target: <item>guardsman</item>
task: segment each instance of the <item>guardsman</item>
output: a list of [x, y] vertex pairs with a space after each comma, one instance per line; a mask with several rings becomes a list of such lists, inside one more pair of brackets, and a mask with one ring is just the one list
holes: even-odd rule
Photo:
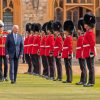
[[54, 50], [53, 54], [55, 58], [57, 69], [57, 79], [53, 80], [55, 81], [59, 80], [57, 81], [62, 81], [62, 69], [61, 60], [61, 56], [62, 50], [63, 40], [60, 34], [62, 33], [60, 33], [61, 31], [62, 26], [61, 23], [58, 21], [52, 23], [54, 24], [52, 25], [55, 36], [55, 39]]
[[47, 23], [44, 23], [42, 27], [41, 36], [40, 49], [40, 55], [42, 59], [43, 71], [42, 76], [46, 78], [48, 77], [48, 66], [47, 57], [45, 55], [45, 47], [46, 41], [47, 37], [46, 39], [47, 35], [46, 37], [47, 33], [46, 31]]
[[47, 25], [47, 33], [48, 35], [46, 40], [45, 53], [46, 57], [47, 55], [48, 65], [49, 65], [48, 68], [49, 66], [48, 71], [49, 75], [49, 79], [54, 80], [55, 76], [55, 72], [54, 59], [53, 53], [54, 45], [54, 37], [52, 29], [52, 21], [49, 21]]
[[80, 67], [81, 73], [80, 81], [77, 83], [75, 84], [77, 85], [81, 85], [86, 84], [87, 80], [87, 76], [86, 63], [84, 58], [82, 58], [83, 48], [83, 42], [85, 31], [86, 31], [84, 27], [84, 22], [83, 18], [80, 18], [78, 22], [78, 37], [76, 51], [76, 59], [78, 59]]
[[86, 15], [85, 13], [84, 20], [84, 26], [86, 30], [85, 37], [84, 35], [83, 48], [83, 58], [85, 58], [87, 63], [87, 65], [89, 72], [89, 78], [88, 82], [89, 83], [82, 85], [87, 87], [94, 86], [95, 82], [95, 74], [94, 63], [94, 59], [96, 55], [96, 51], [95, 46], [96, 43], [95, 36], [93, 29], [95, 25], [96, 22], [95, 17], [93, 14], [89, 13], [87, 13]]
[[26, 63], [28, 64], [28, 71], [25, 73], [31, 74], [32, 72], [32, 67], [31, 58], [29, 52], [28, 52], [30, 44], [29, 46], [29, 39], [31, 32], [31, 23], [27, 23], [26, 26], [26, 30], [27, 36], [25, 37], [24, 44], [24, 51]]
[[[6, 39], [8, 32], [4, 32], [3, 30], [4, 28], [4, 24], [0, 19], [0, 81], [4, 81], [2, 80], [8, 81], [7, 76], [8, 70], [8, 66], [7, 59], [5, 53], [5, 47]], [[3, 75], [2, 68], [2, 60], [4, 60], [4, 73]]]
[[74, 28], [73, 22], [71, 20], [67, 20], [66, 22], [65, 20], [63, 27], [64, 33], [66, 36], [65, 40], [64, 41], [62, 54], [62, 58], [64, 58], [65, 67], [66, 73], [66, 77], [67, 77], [66, 81], [63, 81], [63, 83], [71, 83], [72, 81], [72, 49], [73, 45], [72, 47], [73, 42], [72, 39], [72, 35]]
[[33, 74], [38, 75], [42, 74], [41, 73], [40, 62], [40, 54], [39, 56], [40, 50], [40, 39], [41, 41], [40, 32], [41, 29], [40, 24], [35, 24], [34, 28], [35, 36], [33, 42], [32, 51], [31, 55], [32, 54], [31, 56], [33, 65], [34, 67]]

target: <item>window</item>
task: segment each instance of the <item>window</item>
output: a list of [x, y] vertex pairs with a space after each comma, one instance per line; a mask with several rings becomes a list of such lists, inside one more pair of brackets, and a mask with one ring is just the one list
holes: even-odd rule
[[12, 29], [11, 26], [15, 24], [18, 25], [19, 25], [20, 29], [19, 30], [21, 33], [23, 26], [22, 28], [21, 15], [21, 0], [0, 0], [0, 19], [4, 21], [5, 27], [4, 25], [5, 30], [11, 30]]
[[67, 3], [71, 3], [71, 0], [66, 0]]
[[79, 18], [79, 9], [78, 8], [74, 10], [73, 11], [73, 22], [76, 27], [77, 27], [77, 23]]
[[3, 21], [5, 25], [4, 28], [6, 30], [11, 30], [13, 25], [13, 14], [10, 9], [6, 9], [4, 13], [3, 14]]
[[99, 14], [100, 10], [100, 7], [98, 10], [97, 8], [96, 15], [96, 40], [97, 44], [100, 44], [100, 12]]
[[62, 9], [63, 7], [63, 0], [60, 0], [59, 3], [59, 5]]
[[93, 0], [87, 0], [87, 3], [93, 3]]
[[80, 0], [80, 3], [85, 3], [85, 0]]
[[7, 30], [11, 30], [13, 25], [13, 5], [12, 0], [3, 0], [3, 8], [2, 6], [3, 12], [3, 21], [5, 25], [4, 24], [4, 29]]
[[72, 15], [71, 11], [69, 11], [66, 13], [67, 15], [66, 14], [67, 18], [68, 19], [72, 20], [71, 15], [72, 17]]
[[59, 7], [57, 10], [56, 8], [55, 16], [55, 20], [60, 21], [62, 24], [63, 18], [63, 12]]
[[97, 0], [96, 3], [96, 7], [99, 7], [100, 3], [99, 0]]
[[73, 0], [73, 3], [78, 3], [78, 0]]
[[63, 4], [64, 0], [55, 0], [54, 7], [54, 20], [58, 20], [59, 21], [62, 23], [63, 23]]

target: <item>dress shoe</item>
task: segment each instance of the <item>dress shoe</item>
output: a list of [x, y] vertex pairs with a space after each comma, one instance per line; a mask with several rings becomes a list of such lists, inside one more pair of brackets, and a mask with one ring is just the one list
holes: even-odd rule
[[64, 81], [61, 83], [72, 83], [69, 81]]
[[3, 78], [5, 79], [3, 80], [7, 82], [9, 80], [7, 78]]
[[58, 79], [58, 81], [62, 81], [62, 79]]
[[51, 77], [48, 79], [53, 80], [54, 80], [54, 77]]
[[57, 79], [59, 78], [52, 80], [54, 81], [62, 81], [62, 79]]
[[95, 84], [88, 83], [83, 85], [85, 87], [93, 87], [94, 85]]
[[15, 84], [16, 82], [15, 81], [11, 81], [11, 84]]
[[79, 82], [77, 83], [75, 84], [77, 85], [83, 85], [83, 82]]

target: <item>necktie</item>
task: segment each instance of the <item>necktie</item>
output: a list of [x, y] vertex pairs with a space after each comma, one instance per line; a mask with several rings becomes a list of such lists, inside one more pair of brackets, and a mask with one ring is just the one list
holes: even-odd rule
[[17, 34], [14, 34], [15, 44], [17, 43]]

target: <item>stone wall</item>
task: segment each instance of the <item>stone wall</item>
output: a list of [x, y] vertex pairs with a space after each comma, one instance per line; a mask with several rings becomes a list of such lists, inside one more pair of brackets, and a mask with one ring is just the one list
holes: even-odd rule
[[39, 0], [39, 8], [37, 9], [33, 9], [32, 2], [32, 0], [22, 0], [22, 25], [24, 30], [26, 23], [31, 22], [31, 23], [38, 22], [42, 24], [48, 20], [48, 0]]

